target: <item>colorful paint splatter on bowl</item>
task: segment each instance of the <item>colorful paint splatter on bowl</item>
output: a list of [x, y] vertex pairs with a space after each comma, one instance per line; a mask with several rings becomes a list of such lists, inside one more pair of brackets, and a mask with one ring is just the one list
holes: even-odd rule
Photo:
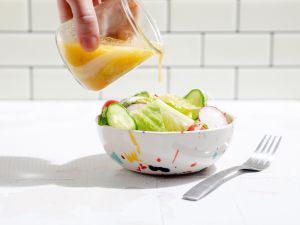
[[110, 157], [124, 168], [141, 173], [160, 175], [187, 174], [199, 171], [212, 165], [224, 154], [229, 145], [234, 129], [234, 122], [231, 116], [227, 114], [228, 120], [233, 121], [224, 127], [207, 130], [200, 130], [189, 132], [153, 132], [131, 131], [115, 128], [108, 126], [97, 126], [99, 136], [105, 150]]

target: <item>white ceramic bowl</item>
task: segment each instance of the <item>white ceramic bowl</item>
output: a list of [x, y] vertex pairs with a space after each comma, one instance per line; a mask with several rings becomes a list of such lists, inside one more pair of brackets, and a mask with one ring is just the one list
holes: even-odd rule
[[107, 126], [101, 126], [97, 125], [99, 136], [104, 148], [108, 155], [114, 160], [126, 169], [142, 173], [150, 174], [163, 175], [184, 174], [196, 172], [213, 165], [224, 153], [228, 147], [233, 133], [234, 123], [232, 117], [228, 116], [228, 120], [233, 121], [226, 126], [220, 128], [200, 131], [186, 132], [152, 132], [132, 131], [122, 130]]

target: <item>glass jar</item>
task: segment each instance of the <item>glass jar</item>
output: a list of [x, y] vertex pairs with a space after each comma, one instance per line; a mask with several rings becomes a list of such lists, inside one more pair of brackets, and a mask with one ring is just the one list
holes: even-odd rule
[[97, 91], [101, 90], [128, 72], [133, 69], [152, 56], [157, 55], [162, 58], [163, 52], [161, 37], [159, 30], [156, 24], [149, 14], [138, 0], [109, 0], [95, 7], [95, 11], [98, 19], [100, 42], [99, 46], [94, 52], [86, 52], [80, 45], [76, 33], [73, 19], [62, 24], [58, 29], [56, 35], [56, 41], [58, 49], [63, 60], [77, 81], [85, 87], [91, 90]]

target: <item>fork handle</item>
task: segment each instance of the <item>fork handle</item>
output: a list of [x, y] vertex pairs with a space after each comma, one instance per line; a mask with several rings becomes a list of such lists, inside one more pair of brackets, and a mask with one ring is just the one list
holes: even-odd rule
[[[192, 201], [196, 201], [202, 198], [211, 192], [224, 183], [231, 178], [236, 176], [240, 174], [235, 172], [239, 172], [242, 168], [241, 166], [237, 166], [219, 172], [207, 178], [196, 185], [183, 195], [183, 199]], [[231, 175], [233, 176], [228, 176]]]

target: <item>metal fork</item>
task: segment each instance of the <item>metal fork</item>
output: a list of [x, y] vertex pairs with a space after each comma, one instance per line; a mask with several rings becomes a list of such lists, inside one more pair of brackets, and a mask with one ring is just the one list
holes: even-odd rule
[[270, 135], [271, 136], [265, 135], [260, 142], [252, 156], [242, 165], [233, 167], [219, 172], [209, 177], [203, 181], [196, 185], [183, 195], [183, 199], [192, 201], [196, 201], [202, 198], [214, 190], [222, 184], [231, 179], [239, 175], [249, 172], [259, 172], [269, 167], [272, 160], [276, 152], [281, 141], [282, 137], [278, 137]]

